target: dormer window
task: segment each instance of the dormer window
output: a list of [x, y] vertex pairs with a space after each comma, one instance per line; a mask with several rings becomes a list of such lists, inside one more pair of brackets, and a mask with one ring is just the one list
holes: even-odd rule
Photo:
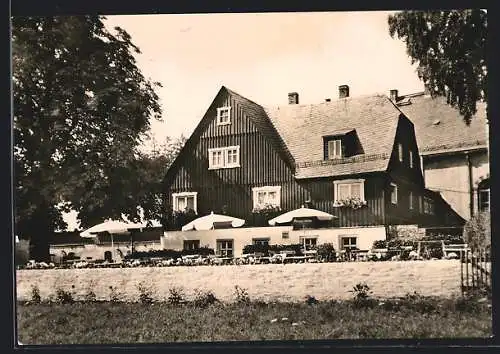
[[323, 135], [323, 159], [326, 161], [347, 158], [356, 155], [365, 154], [361, 145], [355, 129], [349, 128], [339, 130], [332, 131], [327, 134]]
[[328, 145], [327, 147], [328, 151], [328, 155], [327, 155], [329, 160], [335, 159], [342, 158], [342, 141], [339, 139], [328, 140]]
[[400, 143], [398, 143], [398, 158], [400, 162], [403, 162], [403, 145]]
[[217, 108], [217, 125], [227, 125], [231, 123], [230, 120], [230, 106], [224, 106], [226, 107], [221, 107]]
[[413, 152], [411, 149], [409, 152], [409, 166], [410, 168], [414, 168], [414, 165]]

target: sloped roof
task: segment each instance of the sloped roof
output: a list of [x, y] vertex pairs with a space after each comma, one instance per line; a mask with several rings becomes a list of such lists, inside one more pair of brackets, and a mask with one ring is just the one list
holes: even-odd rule
[[398, 107], [414, 124], [419, 150], [422, 153], [438, 150], [449, 150], [466, 147], [483, 146], [487, 144], [486, 112], [484, 103], [478, 103], [476, 116], [472, 117], [470, 125], [468, 127], [457, 109], [452, 107], [446, 103], [446, 98], [442, 97], [431, 98], [423, 93], [419, 93], [403, 96], [397, 101], [409, 99], [410, 104], [402, 105]]
[[[353, 98], [349, 97], [333, 101], [316, 104], [289, 105], [264, 109], [294, 158], [297, 165], [296, 178], [306, 178], [383, 171], [387, 169], [389, 158], [392, 151], [399, 117], [401, 113], [388, 97], [379, 95]], [[355, 129], [364, 151], [366, 155], [355, 156], [331, 163], [323, 163], [323, 136], [339, 131], [343, 132]]]
[[274, 146], [278, 149], [278, 153], [293, 167], [295, 163], [293, 156], [291, 155], [284, 142], [269, 119], [264, 108], [260, 105], [248, 99], [234, 91], [224, 87], [231, 96], [239, 105], [243, 107], [245, 113], [253, 122], [264, 136], [271, 141]]

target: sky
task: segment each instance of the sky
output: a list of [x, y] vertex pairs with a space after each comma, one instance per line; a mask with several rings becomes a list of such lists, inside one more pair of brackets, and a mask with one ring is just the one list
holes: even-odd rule
[[161, 140], [168, 136], [175, 138], [181, 135], [189, 136], [201, 119], [220, 88], [223, 85], [264, 106], [273, 106], [287, 104], [288, 92], [299, 92], [300, 103], [319, 103], [325, 99], [338, 97], [338, 85], [350, 85], [350, 96], [378, 93], [389, 93], [389, 89], [398, 89], [401, 94], [423, 91], [423, 84], [419, 79], [401, 40], [391, 38], [388, 31], [387, 17], [392, 12], [340, 12], [216, 14], [144, 15], [109, 16], [105, 22], [109, 29], [119, 25], [130, 34], [133, 42], [141, 49], [142, 54], [136, 56], [138, 66], [146, 77], [162, 83], [163, 87], [158, 92], [163, 110], [163, 122], [152, 121], [152, 131], [157, 139]]
[[[110, 29], [119, 26], [129, 33], [134, 44], [139, 47], [142, 53], [136, 56], [137, 64], [146, 78], [161, 82], [164, 87], [157, 90], [163, 111], [162, 122], [152, 120], [151, 127], [156, 140], [161, 141], [167, 137], [177, 138], [183, 135], [188, 137], [200, 121], [219, 90], [223, 85], [264, 106], [287, 105], [289, 92], [298, 92], [300, 104], [311, 104], [323, 102], [325, 98], [338, 98], [338, 86], [346, 84], [350, 86], [350, 97], [379, 93], [388, 94], [390, 89], [398, 89], [400, 94], [423, 91], [423, 86], [401, 40], [390, 38], [387, 19], [390, 12], [373, 12], [265, 13], [242, 14], [123, 15], [106, 17], [105, 24]], [[72, 212], [64, 216], [70, 230], [77, 228], [76, 213]]]

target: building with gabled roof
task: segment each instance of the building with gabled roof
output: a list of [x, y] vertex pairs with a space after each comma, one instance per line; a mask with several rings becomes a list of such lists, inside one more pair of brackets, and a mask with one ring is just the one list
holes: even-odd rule
[[426, 187], [441, 194], [444, 198], [464, 219], [468, 219], [479, 211], [489, 211], [489, 167], [488, 144], [488, 126], [486, 118], [486, 103], [478, 102], [476, 115], [472, 117], [470, 124], [466, 124], [463, 118], [456, 109], [447, 104], [445, 96], [432, 98], [427, 92], [422, 92], [399, 96], [397, 90], [392, 90], [392, 98], [401, 111], [414, 123]]
[[225, 87], [221, 88], [198, 125], [167, 172], [164, 181], [164, 201], [168, 217], [165, 224], [167, 231], [179, 230], [182, 225], [176, 224], [176, 216], [188, 210], [201, 217], [212, 212], [226, 214], [246, 220], [246, 226], [265, 226], [273, 214], [285, 212], [306, 205], [335, 215], [338, 227], [358, 227], [414, 224], [423, 227], [440, 226], [461, 227], [465, 221], [438, 194], [425, 188], [414, 125], [411, 121], [389, 97], [380, 95], [349, 97], [349, 87], [344, 85], [339, 87], [339, 98], [316, 104], [300, 104], [298, 92], [289, 93], [289, 105], [277, 107], [264, 107]]

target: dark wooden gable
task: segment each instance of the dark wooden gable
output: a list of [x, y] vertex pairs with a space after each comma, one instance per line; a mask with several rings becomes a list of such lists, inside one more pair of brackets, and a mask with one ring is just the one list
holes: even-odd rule
[[[424, 188], [424, 181], [421, 167], [417, 142], [413, 123], [402, 113], [399, 118], [393, 147], [388, 167], [389, 174], [396, 180], [402, 180], [407, 183], [413, 184], [420, 187]], [[399, 144], [402, 144], [403, 150], [403, 162], [399, 161]], [[410, 160], [409, 153], [411, 149], [413, 156], [413, 168], [410, 167]]]

